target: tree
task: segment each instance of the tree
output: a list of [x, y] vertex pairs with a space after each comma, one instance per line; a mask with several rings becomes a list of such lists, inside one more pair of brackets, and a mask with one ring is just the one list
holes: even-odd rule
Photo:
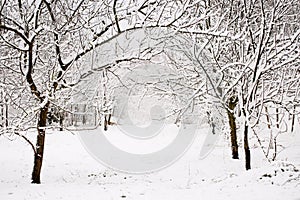
[[[231, 79], [228, 86], [223, 94], [223, 98], [230, 97], [232, 92], [235, 91], [239, 100], [239, 109], [244, 120], [244, 146], [246, 161], [246, 169], [250, 169], [250, 151], [248, 141], [248, 129], [256, 127], [260, 119], [262, 107], [267, 106], [265, 103], [268, 95], [272, 94], [272, 102], [271, 106], [276, 105], [276, 98], [281, 98], [282, 94], [274, 92], [268, 93], [264, 84], [268, 82], [270, 88], [280, 91], [280, 84], [276, 84], [269, 74], [273, 72], [279, 72], [286, 68], [296, 67], [299, 63], [299, 31], [297, 31], [300, 23], [295, 23], [299, 9], [299, 2], [265, 1], [250, 2], [244, 1], [236, 4], [231, 10], [231, 12], [236, 12], [238, 16], [231, 24], [240, 28], [229, 32], [235, 40], [229, 43], [222, 44], [223, 46], [222, 54], [215, 54], [219, 56], [219, 63], [222, 67], [221, 71], [226, 73]], [[298, 98], [295, 88], [289, 87], [287, 90], [293, 98]], [[229, 51], [235, 55], [226, 59], [226, 49], [233, 49]], [[284, 21], [286, 26], [283, 26], [282, 21]], [[229, 20], [227, 27], [230, 27]], [[241, 43], [241, 38], [245, 41]], [[290, 24], [285, 22], [291, 22]]]
[[[245, 165], [246, 169], [251, 169], [250, 156], [250, 148], [248, 140], [249, 129], [257, 128], [262, 115], [262, 108], [276, 105], [280, 105], [291, 114], [292, 110], [291, 104], [298, 105], [299, 99], [297, 79], [299, 81], [299, 75], [295, 70], [299, 65], [299, 22], [297, 13], [299, 12], [299, 2], [295, 1], [225, 1], [221, 2], [217, 1], [209, 1], [209, 4], [199, 8], [200, 13], [210, 13], [203, 18], [200, 18], [197, 25], [179, 31], [186, 36], [185, 42], [174, 44], [178, 50], [184, 54], [186, 59], [190, 60], [196, 67], [198, 72], [206, 75], [207, 89], [207, 94], [211, 96], [221, 107], [227, 111], [232, 143], [232, 154], [234, 159], [238, 157], [236, 136], [237, 130], [235, 123], [237, 118], [242, 121], [241, 127], [244, 135], [243, 139], [245, 156]], [[284, 73], [282, 77], [276, 82], [270, 74], [282, 74], [282, 71], [288, 71], [291, 73]], [[282, 86], [285, 79], [289, 84]], [[268, 93], [265, 88], [270, 88]], [[190, 73], [195, 73], [191, 69]]]
[[[72, 88], [95, 72], [114, 66], [118, 63], [137, 58], [133, 55], [120, 56], [108, 62], [89, 68], [81, 66], [86, 55], [91, 53], [93, 49], [98, 48], [121, 35], [129, 33], [134, 30], [157, 27], [169, 27], [175, 29], [182, 28], [186, 22], [185, 17], [191, 13], [195, 4], [191, 1], [184, 2], [163, 0], [154, 2], [146, 0], [141, 2], [108, 0], [99, 2], [95, 1], [76, 0], [66, 1], [61, 0], [19, 1], [6, 0], [1, 2], [0, 17], [1, 47], [5, 50], [1, 52], [1, 65], [6, 74], [10, 71], [17, 82], [14, 86], [14, 95], [19, 97], [10, 99], [11, 103], [16, 102], [19, 108], [16, 114], [21, 116], [14, 127], [7, 129], [17, 134], [22, 135], [20, 131], [32, 126], [36, 126], [37, 132], [36, 146], [32, 145], [34, 152], [34, 165], [32, 175], [32, 183], [41, 183], [40, 177], [43, 159], [45, 136], [48, 123], [47, 116], [54, 106], [62, 110], [72, 95]], [[33, 123], [36, 119], [37, 123]]]

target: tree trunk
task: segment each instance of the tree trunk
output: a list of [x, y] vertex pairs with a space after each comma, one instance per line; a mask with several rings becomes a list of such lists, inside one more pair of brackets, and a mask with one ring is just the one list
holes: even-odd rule
[[291, 132], [294, 132], [295, 120], [296, 106], [295, 104], [294, 106], [292, 116], [291, 128]]
[[0, 102], [0, 110], [1, 116], [0, 127], [4, 127], [5, 125], [5, 111], [4, 107], [6, 105], [4, 105], [5, 103], [2, 91], [0, 91], [0, 98], [2, 102], [1, 104]]
[[82, 124], [85, 125], [87, 120], [86, 119], [86, 106], [84, 103], [83, 108], [82, 120]]
[[0, 127], [4, 126], [5, 117], [4, 116], [4, 106], [1, 102], [0, 105], [0, 110], [1, 116]]
[[107, 120], [108, 125], [112, 125], [111, 118], [111, 114], [109, 114], [108, 117], [108, 122]]
[[279, 122], [280, 124], [279, 119], [279, 109], [280, 108], [276, 107], [276, 126], [279, 130]]
[[60, 112], [59, 117], [59, 127], [60, 125], [59, 131], [63, 131], [63, 126], [64, 116], [64, 112]]
[[107, 131], [108, 127], [107, 128], [108, 124], [107, 115], [105, 113], [104, 120], [104, 131]]
[[229, 104], [228, 106], [230, 110], [227, 110], [228, 118], [229, 118], [230, 132], [231, 144], [232, 154], [232, 158], [235, 159], [239, 159], [238, 147], [237, 136], [237, 131], [235, 118], [234, 113], [234, 109], [236, 106], [236, 101], [231, 98], [229, 100]]
[[9, 126], [8, 117], [8, 109], [9, 109], [8, 105], [8, 101], [6, 99], [5, 104], [5, 127], [8, 127]]
[[271, 121], [268, 113], [268, 109], [269, 108], [265, 107], [266, 114], [267, 124], [268, 128], [271, 129]]
[[252, 169], [251, 168], [251, 157], [250, 150], [248, 142], [248, 126], [249, 125], [245, 124], [244, 131], [244, 143], [245, 159], [245, 164], [246, 170]]
[[34, 156], [34, 165], [32, 175], [32, 183], [39, 184], [41, 183], [41, 181], [40, 177], [43, 160], [44, 147], [45, 137], [45, 130], [47, 119], [47, 114], [49, 106], [49, 102], [43, 107], [45, 108], [40, 109], [40, 112], [37, 127], [38, 135], [37, 133], [36, 152]]

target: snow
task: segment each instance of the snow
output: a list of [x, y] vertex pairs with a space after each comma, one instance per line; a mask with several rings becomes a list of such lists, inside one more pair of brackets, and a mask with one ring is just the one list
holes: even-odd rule
[[[300, 136], [299, 131], [280, 135], [279, 140], [285, 148], [278, 156], [277, 161], [270, 163], [266, 161], [260, 149], [255, 144], [255, 139], [251, 138], [252, 170], [244, 171], [244, 161], [242, 148], [239, 152], [241, 158], [237, 160], [231, 160], [229, 142], [221, 135], [213, 151], [204, 159], [199, 159], [200, 150], [207, 133], [199, 131], [193, 144], [182, 158], [167, 168], [151, 174], [135, 175], [114, 171], [98, 163], [86, 152], [76, 134], [68, 132], [47, 131], [44, 161], [42, 172], [42, 185], [29, 184], [33, 161], [33, 154], [30, 146], [21, 139], [11, 141], [4, 137], [0, 136], [0, 199], [6, 200], [11, 199], [62, 199], [66, 200], [81, 199], [166, 199], [178, 200], [189, 199], [228, 199], [232, 200], [249, 199], [280, 199], [295, 200], [300, 199]], [[106, 134], [113, 138], [118, 136], [116, 128], [111, 128]], [[28, 132], [27, 137], [34, 139], [34, 132]], [[164, 140], [173, 135], [163, 134]]]

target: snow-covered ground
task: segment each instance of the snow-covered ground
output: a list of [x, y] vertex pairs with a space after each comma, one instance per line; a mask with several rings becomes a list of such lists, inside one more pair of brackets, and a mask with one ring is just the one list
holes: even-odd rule
[[[240, 160], [232, 160], [228, 143], [221, 135], [213, 151], [204, 159], [199, 159], [199, 153], [206, 134], [199, 132], [192, 146], [182, 158], [168, 168], [152, 174], [135, 175], [112, 171], [108, 168], [103, 166], [96, 161], [86, 152], [77, 136], [69, 132], [54, 132], [47, 133], [43, 168], [42, 173], [42, 184], [38, 185], [30, 184], [30, 178], [33, 161], [33, 155], [30, 146], [21, 139], [11, 141], [4, 137], [0, 137], [0, 200], [17, 199], [62, 199], [66, 200], [83, 199], [149, 199], [153, 200], [162, 199], [180, 200], [195, 199], [220, 199], [224, 200], [245, 199], [300, 200], [300, 130], [292, 134], [287, 133], [280, 136], [280, 143], [286, 147], [278, 156], [277, 161], [270, 163], [265, 160], [260, 148], [255, 148], [255, 138], [251, 139], [252, 170], [245, 171], [243, 153], [240, 148]], [[27, 137], [34, 137], [34, 133], [28, 132]], [[113, 127], [110, 131], [117, 131]]]

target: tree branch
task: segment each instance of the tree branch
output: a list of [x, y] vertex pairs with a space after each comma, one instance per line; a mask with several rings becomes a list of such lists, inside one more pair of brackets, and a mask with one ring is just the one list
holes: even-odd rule
[[118, 33], [121, 33], [121, 30], [119, 24], [118, 17], [116, 11], [116, 4], [117, 0], [114, 0], [113, 5], [113, 10], [115, 21], [117, 28]]
[[20, 32], [16, 29], [12, 27], [0, 24], [0, 30], [2, 29], [14, 32], [16, 34], [22, 38], [25, 42], [26, 44], [30, 44], [30, 42], [25, 35]]
[[14, 132], [14, 134], [16, 134], [18, 136], [22, 137], [31, 147], [34, 152], [35, 156], [37, 154], [36, 150], [32, 142], [27, 138], [23, 135], [17, 132]]

